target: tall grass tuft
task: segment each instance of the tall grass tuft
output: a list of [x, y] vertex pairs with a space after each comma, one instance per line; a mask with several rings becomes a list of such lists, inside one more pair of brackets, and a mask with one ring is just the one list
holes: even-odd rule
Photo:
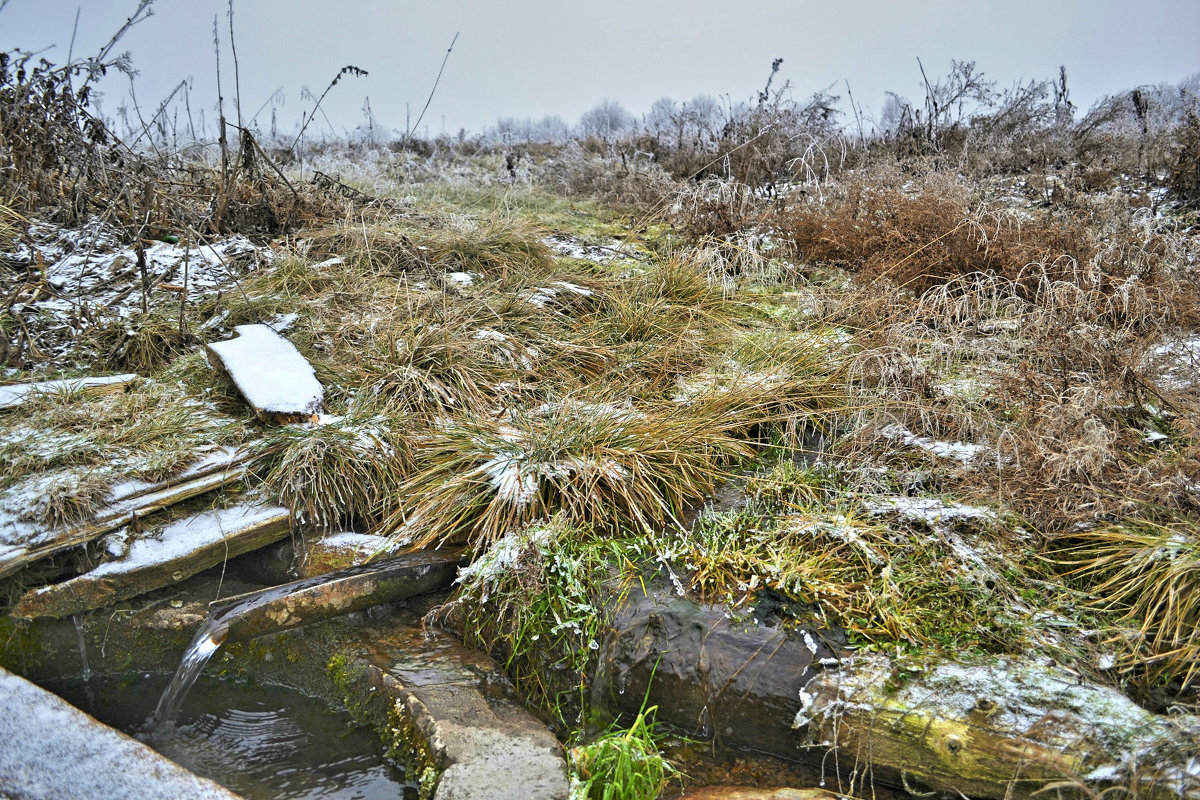
[[400, 491], [411, 503], [383, 526], [389, 534], [423, 547], [447, 539], [464, 539], [483, 548], [512, 528], [559, 513], [567, 524], [610, 530], [629, 525], [639, 528], [657, 525], [681, 513], [686, 505], [709, 494], [724, 477], [723, 467], [732, 459], [752, 455], [751, 445], [730, 434], [728, 423], [705, 408], [664, 407], [642, 411], [611, 403], [569, 398], [493, 421], [457, 417], [436, 428], [423, 443], [418, 470]]
[[1098, 609], [1116, 613], [1121, 623], [1135, 627], [1136, 636], [1121, 636], [1128, 651], [1121, 660], [1126, 670], [1143, 673], [1152, 681], [1168, 683], [1177, 680], [1184, 689], [1200, 681], [1200, 530], [1194, 521], [1157, 522], [1137, 520], [1070, 535], [1056, 555], [1069, 574], [1087, 585]]
[[642, 710], [628, 729], [610, 731], [589, 744], [573, 747], [570, 754], [574, 783], [572, 796], [589, 800], [654, 800], [665, 788], [673, 770], [658, 748], [653, 719], [657, 706]]
[[270, 430], [254, 447], [254, 469], [272, 493], [300, 522], [328, 530], [345, 523], [358, 522], [371, 525], [393, 510], [397, 487], [412, 468], [411, 442], [383, 416], [365, 416], [350, 417], [315, 426], [286, 426]]

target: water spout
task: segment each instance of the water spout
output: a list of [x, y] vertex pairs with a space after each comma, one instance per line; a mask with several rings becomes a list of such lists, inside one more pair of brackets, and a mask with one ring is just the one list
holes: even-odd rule
[[221, 620], [210, 617], [201, 628], [189, 646], [167, 688], [159, 701], [154, 713], [154, 727], [159, 728], [174, 724], [179, 715], [184, 698], [203, 670], [206, 664], [226, 640], [228, 629]]
[[154, 716], [155, 728], [171, 724], [177, 719], [184, 699], [208, 661], [225, 643], [245, 640], [437, 590], [451, 584], [465, 556], [463, 549], [403, 555], [371, 564], [357, 566], [245, 594], [210, 605], [209, 615], [194, 638], [157, 706]]
[[81, 679], [85, 684], [90, 680], [91, 672], [86, 652], [86, 645], [85, 641], [82, 621], [80, 615], [74, 615], [72, 619], [74, 623], [80, 655], [81, 663]]

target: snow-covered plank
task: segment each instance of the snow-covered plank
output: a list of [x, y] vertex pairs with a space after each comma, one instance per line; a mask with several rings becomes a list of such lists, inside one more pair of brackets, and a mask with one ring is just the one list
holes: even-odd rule
[[134, 374], [123, 374], [114, 376], [61, 379], [38, 382], [0, 386], [0, 411], [13, 409], [22, 405], [32, 397], [43, 394], [70, 393], [80, 392], [89, 395], [99, 395], [118, 391], [139, 378]]
[[246, 474], [247, 453], [226, 448], [222, 448], [198, 461], [177, 475], [156, 483], [129, 481], [113, 487], [110, 504], [88, 522], [48, 530], [38, 525], [9, 516], [0, 515], [0, 577], [6, 576], [34, 561], [94, 540], [137, 519], [199, 495], [241, 480]]
[[106, 606], [183, 580], [213, 566], [281, 539], [290, 532], [289, 512], [283, 506], [242, 506], [229, 509], [212, 510], [171, 523], [153, 534], [134, 540], [124, 556], [102, 564], [94, 570], [63, 582], [28, 591], [17, 602], [12, 614], [18, 618], [61, 617]]
[[323, 390], [310, 363], [300, 354], [293, 344], [266, 324], [236, 326], [237, 338], [208, 344], [208, 351], [230, 377], [246, 400], [260, 417], [271, 421], [292, 422], [315, 420], [323, 405]]
[[145, 800], [174, 800], [181, 797], [196, 800], [237, 800], [237, 796], [209, 780], [197, 776], [138, 741], [103, 724], [54, 695], [25, 680], [0, 668], [0, 726], [0, 796], [35, 800], [86, 798], [90, 800], [125, 800], [130, 797]]

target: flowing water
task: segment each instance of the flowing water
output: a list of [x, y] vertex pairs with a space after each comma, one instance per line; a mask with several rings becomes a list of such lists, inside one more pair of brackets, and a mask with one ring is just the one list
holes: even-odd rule
[[[192, 641], [155, 711], [154, 720], [161, 726], [169, 725], [178, 717], [184, 699], [206, 664], [231, 634], [232, 626], [235, 641], [272, 632], [330, 616], [337, 616], [375, 604], [430, 591], [450, 583], [462, 558], [461, 549], [400, 556], [368, 564], [349, 567], [329, 573], [255, 591], [211, 605], [209, 615]], [[286, 611], [289, 601], [316, 598], [316, 607], [310, 606], [289, 624], [281, 623], [277, 616], [265, 612], [278, 608]], [[336, 598], [334, 588], [356, 582], [357, 591], [348, 597]], [[386, 584], [391, 585], [390, 594], [383, 595], [373, 592]]]
[[72, 617], [74, 623], [81, 662], [81, 680], [86, 683], [91, 678], [91, 672], [87, 656], [82, 620], [78, 614]]
[[210, 616], [201, 627], [186, 651], [175, 673], [154, 710], [153, 721], [157, 727], [166, 727], [175, 723], [179, 716], [183, 701], [210, 659], [220, 648], [224, 642], [227, 634], [227, 628], [221, 619]]
[[416, 800], [417, 785], [406, 780], [404, 772], [383, 757], [379, 743], [369, 729], [356, 725], [346, 712], [332, 711], [319, 701], [289, 689], [259, 684], [251, 685], [206, 676], [199, 679], [194, 693], [175, 723], [164, 727], [153, 723], [152, 705], [164, 679], [139, 676], [134, 680], [93, 677], [90, 683], [51, 684], [46, 686], [100, 720], [138, 738], [179, 764], [224, 786], [250, 800], [379, 800], [384, 798]]

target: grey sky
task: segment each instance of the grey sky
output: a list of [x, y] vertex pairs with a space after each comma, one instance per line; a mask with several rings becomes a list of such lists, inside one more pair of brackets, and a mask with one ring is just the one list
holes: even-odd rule
[[[348, 79], [333, 90], [324, 107], [338, 126], [349, 129], [361, 122], [364, 96], [387, 127], [403, 127], [407, 101], [416, 117], [454, 32], [462, 32], [424, 124], [434, 135], [442, 129], [479, 131], [502, 117], [561, 115], [569, 124], [604, 97], [612, 97], [639, 115], [662, 95], [685, 101], [700, 92], [746, 100], [763, 85], [773, 58], [784, 57], [780, 78], [791, 81], [799, 98], [835, 82], [834, 93], [843, 94], [848, 79], [856, 100], [871, 112], [879, 110], [887, 88], [918, 100], [922, 94], [916, 56], [931, 74], [945, 74], [952, 58], [971, 60], [1002, 88], [1022, 79], [1053, 77], [1065, 63], [1073, 100], [1084, 109], [1099, 96], [1145, 83], [1174, 82], [1200, 70], [1200, 0], [1008, 0], [1004, 2], [863, 0], [854, 3], [804, 0], [540, 0], [394, 0], [234, 0], [243, 111], [248, 117], [280, 86], [287, 98], [280, 112], [280, 127], [292, 128], [312, 102], [301, 100], [301, 86], [319, 95], [339, 68], [350, 63], [370, 71], [369, 77]], [[118, 49], [131, 51], [138, 69], [137, 97], [146, 114], [183, 78], [193, 77], [192, 108], [215, 106], [212, 18], [220, 14], [226, 99], [232, 98], [232, 62], [228, 54], [227, 0], [157, 0], [155, 16], [129, 33]], [[76, 9], [82, 7], [75, 54], [93, 54], [137, 5], [131, 0], [11, 0], [0, 17], [0, 48], [58, 46], [48, 56], [65, 61]], [[125, 84], [109, 81], [105, 111], [113, 113]]]

